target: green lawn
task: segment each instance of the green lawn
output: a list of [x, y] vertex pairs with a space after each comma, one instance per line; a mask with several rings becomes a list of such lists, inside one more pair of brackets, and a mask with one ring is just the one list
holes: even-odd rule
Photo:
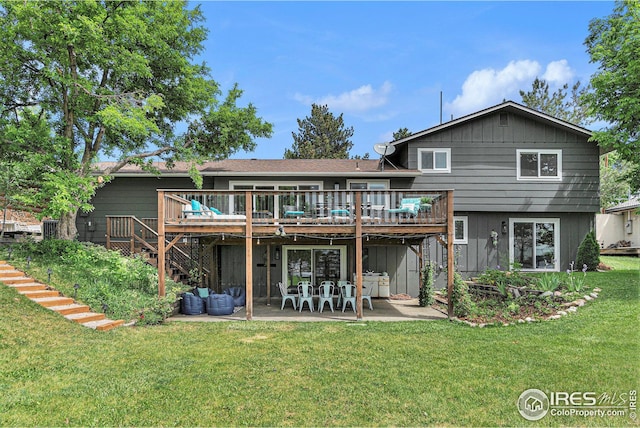
[[639, 388], [639, 281], [638, 258], [602, 258], [614, 271], [587, 273], [588, 286], [602, 288], [599, 298], [561, 320], [505, 327], [475, 328], [447, 321], [384, 323], [278, 323], [274, 322], [170, 323], [153, 327], [122, 328], [101, 333], [73, 324], [0, 285], [0, 426], [388, 426], [638, 426], [630, 417], [564, 417], [548, 415], [536, 423], [521, 418], [515, 403], [525, 389], [535, 388], [548, 392], [556, 391], [625, 394]]

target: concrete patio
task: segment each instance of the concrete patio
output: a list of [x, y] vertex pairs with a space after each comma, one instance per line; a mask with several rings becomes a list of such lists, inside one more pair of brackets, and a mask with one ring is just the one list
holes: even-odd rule
[[[317, 312], [317, 300], [312, 313], [305, 304], [303, 311], [293, 310], [290, 301], [281, 311], [281, 298], [277, 297], [271, 299], [271, 305], [267, 305], [267, 298], [254, 298], [253, 311], [253, 321], [317, 322], [326, 321], [333, 321], [352, 322], [357, 321], [356, 315], [349, 305], [344, 313], [334, 307], [333, 314], [326, 303], [323, 313]], [[422, 321], [446, 319], [446, 314], [431, 307], [419, 307], [417, 298], [409, 300], [395, 300], [379, 298], [373, 298], [373, 310], [370, 310], [366, 301], [364, 304], [362, 321], [383, 321], [387, 322], [408, 321]], [[166, 321], [199, 322], [246, 321], [246, 310], [243, 308], [234, 314], [226, 316], [211, 316], [206, 314], [198, 315], [187, 315], [179, 314], [171, 317]]]

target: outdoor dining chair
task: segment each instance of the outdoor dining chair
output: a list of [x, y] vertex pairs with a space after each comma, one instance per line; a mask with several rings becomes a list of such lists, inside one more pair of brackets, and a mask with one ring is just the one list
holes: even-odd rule
[[295, 294], [289, 293], [286, 286], [281, 282], [279, 282], [278, 285], [279, 290], [282, 296], [282, 301], [281, 310], [283, 310], [286, 303], [289, 299], [292, 303], [294, 311], [295, 310], [297, 309], [296, 301], [297, 295]]
[[299, 312], [301, 312], [303, 308], [305, 302], [307, 302], [309, 308], [312, 313], [314, 309], [313, 300], [313, 288], [310, 282], [306, 281], [302, 281], [298, 283], [298, 296]]
[[318, 308], [319, 312], [323, 312], [324, 305], [328, 302], [330, 307], [331, 311], [334, 312], [333, 303], [333, 291], [335, 286], [333, 281], [322, 281], [319, 287], [319, 297]]
[[368, 301], [369, 309], [373, 310], [371, 295], [373, 289], [373, 285], [368, 287], [363, 287], [362, 298], [363, 304], [364, 306], [364, 301]]
[[337, 303], [337, 305], [338, 309], [341, 305], [342, 301], [342, 287], [347, 284], [351, 284], [351, 282], [347, 280], [338, 280], [336, 289], [338, 298]]
[[350, 284], [344, 284], [341, 288], [342, 312], [344, 312], [346, 307], [347, 303], [351, 303], [352, 308], [355, 314], [356, 310], [355, 306], [356, 304], [356, 285]]

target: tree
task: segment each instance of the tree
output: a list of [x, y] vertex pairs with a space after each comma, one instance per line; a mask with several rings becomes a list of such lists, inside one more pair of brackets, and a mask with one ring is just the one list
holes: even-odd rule
[[413, 134], [405, 127], [403, 128], [399, 128], [398, 131], [394, 132], [393, 135], [393, 141], [395, 141], [408, 137]]
[[613, 13], [604, 19], [592, 19], [589, 25], [589, 34], [585, 42], [592, 63], [599, 63], [598, 71], [592, 76], [590, 84], [593, 90], [586, 98], [596, 119], [606, 122], [608, 126], [594, 133], [593, 138], [605, 150], [616, 150], [621, 158], [630, 164], [630, 170], [627, 175], [632, 191], [640, 190], [640, 147], [638, 140], [640, 129], [640, 53], [640, 3], [633, 0], [616, 1]]
[[628, 162], [619, 159], [619, 155], [615, 151], [601, 156], [600, 163], [600, 201], [601, 208], [605, 209], [617, 204], [628, 199], [630, 192], [630, 187], [629, 182], [626, 178], [629, 172], [629, 166]]
[[[75, 220], [78, 210], [91, 211], [90, 200], [98, 187], [108, 182], [108, 175], [128, 164], [138, 165], [146, 170], [153, 171], [152, 161], [163, 160], [170, 166], [177, 161], [189, 161], [196, 186], [202, 185], [195, 166], [203, 160], [224, 158], [239, 150], [254, 150], [254, 137], [270, 137], [273, 127], [256, 116], [256, 109], [250, 104], [244, 107], [236, 105], [243, 92], [235, 85], [221, 102], [218, 98], [223, 94], [204, 64], [195, 64], [194, 57], [202, 51], [207, 32], [201, 24], [203, 17], [198, 7], [190, 11], [185, 1], [160, 2], [120, 1], [19, 2], [0, 0], [0, 147], [1, 151], [33, 169], [31, 203], [43, 207], [41, 215], [59, 218], [58, 234], [60, 238], [73, 239], [77, 235]], [[94, 164], [102, 155], [118, 159], [113, 167], [105, 171], [94, 171]], [[43, 163], [38, 169], [34, 166], [36, 160]]]
[[589, 116], [587, 105], [584, 101], [584, 95], [590, 91], [588, 87], [584, 88], [580, 88], [581, 84], [578, 80], [572, 87], [570, 93], [567, 92], [569, 85], [565, 84], [550, 95], [549, 92], [549, 84], [544, 80], [536, 78], [532, 84], [532, 90], [528, 92], [520, 90], [519, 92], [523, 103], [529, 107], [574, 124], [582, 126], [586, 126], [593, 121]]
[[311, 115], [303, 120], [297, 119], [299, 131], [297, 134], [292, 132], [294, 142], [291, 149], [286, 149], [284, 155], [284, 159], [345, 159], [349, 158], [349, 151], [353, 147], [353, 143], [349, 140], [353, 135], [354, 131], [352, 127], [345, 128], [342, 113], [337, 118], [328, 110], [328, 106], [312, 104]]

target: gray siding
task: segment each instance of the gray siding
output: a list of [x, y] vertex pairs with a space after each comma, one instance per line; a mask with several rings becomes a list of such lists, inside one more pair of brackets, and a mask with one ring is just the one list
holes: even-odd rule
[[[479, 213], [457, 212], [456, 215], [464, 215], [468, 217], [468, 244], [456, 245], [455, 250], [456, 257], [455, 261], [456, 269], [466, 278], [477, 274], [489, 269], [495, 269], [498, 265], [503, 269], [509, 269], [509, 231], [507, 226], [507, 234], [502, 234], [501, 227], [503, 222], [509, 223], [509, 218], [556, 218], [560, 220], [560, 271], [568, 269], [571, 261], [575, 261], [578, 247], [588, 232], [594, 228], [595, 215], [590, 213], [547, 213], [543, 214], [535, 213]], [[434, 239], [428, 239], [428, 257], [438, 265], [446, 266], [446, 252], [440, 244], [436, 243]], [[490, 235], [492, 230], [499, 232], [497, 248], [492, 245]]]
[[[597, 212], [599, 208], [599, 152], [596, 144], [588, 142], [587, 137], [508, 112], [508, 126], [499, 126], [499, 112], [460, 125], [413, 140], [405, 148], [408, 155], [408, 167], [418, 169], [418, 148], [451, 148], [451, 173], [424, 174], [413, 182], [413, 188], [455, 188], [455, 211], [562, 212]], [[539, 149], [562, 150], [562, 181], [518, 181], [516, 167], [516, 149]]]
[[[105, 244], [106, 224], [106, 215], [132, 215], [138, 218], [158, 218], [157, 203], [157, 189], [194, 189], [193, 181], [186, 177], [155, 178], [153, 177], [117, 177], [97, 191], [92, 203], [95, 207], [94, 211], [87, 214], [78, 214], [77, 223], [79, 235], [79, 240]], [[90, 220], [95, 226], [95, 230], [91, 230], [87, 225]]]

